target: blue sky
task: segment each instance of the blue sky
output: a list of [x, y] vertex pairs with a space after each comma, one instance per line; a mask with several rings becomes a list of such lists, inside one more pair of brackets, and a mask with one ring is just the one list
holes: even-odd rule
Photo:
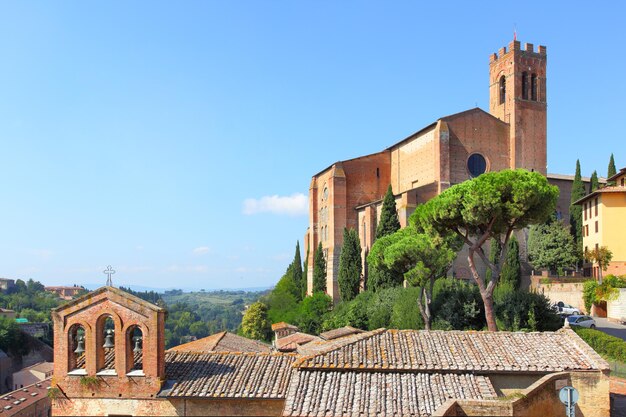
[[624, 123], [626, 93], [623, 21], [626, 11], [621, 2], [469, 2], [297, 1], [76, 2], [0, 2], [0, 174], [2, 180], [2, 238], [0, 242], [0, 276], [39, 280], [46, 284], [105, 283], [102, 271], [110, 263], [116, 270], [114, 284], [169, 288], [231, 288], [272, 286], [282, 274], [307, 228], [306, 197], [311, 176], [333, 162], [381, 150], [443, 116], [477, 106], [488, 110], [488, 56], [512, 40], [514, 26], [519, 40], [548, 47], [548, 171], [573, 174], [575, 160], [580, 157], [584, 176], [596, 169], [604, 176], [611, 151], [619, 167], [626, 166]]

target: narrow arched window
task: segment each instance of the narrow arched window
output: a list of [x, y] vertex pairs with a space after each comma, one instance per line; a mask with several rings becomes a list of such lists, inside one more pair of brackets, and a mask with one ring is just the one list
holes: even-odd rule
[[528, 99], [528, 76], [527, 72], [523, 72], [522, 75], [522, 99]]
[[536, 74], [532, 74], [531, 77], [531, 98], [533, 101], [537, 101], [538, 93], [537, 89], [538, 87], [537, 80], [537, 76]]
[[144, 335], [142, 330], [138, 325], [133, 325], [126, 331], [126, 352], [127, 374], [134, 375], [143, 375], [143, 349]]
[[86, 360], [85, 349], [86, 343], [85, 339], [86, 335], [84, 327], [75, 323], [68, 332], [68, 368], [71, 373], [79, 375], [86, 375]]
[[113, 319], [110, 315], [104, 315], [98, 318], [96, 326], [96, 368], [99, 375], [115, 375], [115, 364], [116, 360], [115, 355], [115, 325]]
[[506, 80], [504, 75], [502, 76], [501, 77], [499, 82], [500, 96], [500, 104], [504, 104], [506, 96]]

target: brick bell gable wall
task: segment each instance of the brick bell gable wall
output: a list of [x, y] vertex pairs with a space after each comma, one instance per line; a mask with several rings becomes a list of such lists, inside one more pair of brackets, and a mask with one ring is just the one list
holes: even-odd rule
[[[71, 398], [153, 398], [159, 392], [165, 372], [164, 354], [165, 342], [164, 334], [165, 310], [111, 287], [104, 287], [54, 310], [52, 314], [54, 330], [54, 384], [66, 395]], [[97, 348], [104, 342], [102, 324], [104, 316], [111, 316], [115, 325], [115, 371], [117, 375], [107, 376], [97, 376], [98, 368]], [[74, 355], [73, 348], [69, 333], [74, 324], [80, 324], [85, 330], [85, 342], [86, 376], [97, 378], [98, 383], [90, 388], [81, 383], [82, 375], [67, 375], [70, 371], [70, 355]], [[143, 368], [144, 376], [127, 376], [127, 371], [132, 368], [132, 350], [135, 345], [124, 336], [133, 326], [139, 326], [143, 335]], [[64, 407], [63, 414], [71, 411]]]

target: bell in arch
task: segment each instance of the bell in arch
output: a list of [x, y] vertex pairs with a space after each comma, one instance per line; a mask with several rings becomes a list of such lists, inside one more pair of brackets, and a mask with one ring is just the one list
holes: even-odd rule
[[135, 338], [134, 336], [135, 345], [133, 351], [134, 353], [138, 353], [142, 352], [141, 341], [142, 343], [142, 337], [138, 336], [136, 336]]
[[113, 334], [113, 330], [110, 329], [106, 331], [105, 340], [103, 347], [103, 348], [107, 349], [112, 348], [114, 347]]
[[77, 345], [77, 347], [74, 352], [75, 354], [80, 355], [84, 353], [85, 352], [84, 345], [84, 337], [79, 335], [79, 336], [76, 337]]

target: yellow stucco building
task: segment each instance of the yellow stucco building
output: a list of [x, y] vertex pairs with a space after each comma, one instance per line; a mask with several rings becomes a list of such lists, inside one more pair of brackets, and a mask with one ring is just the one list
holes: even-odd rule
[[[582, 206], [583, 210], [582, 234], [583, 238], [583, 249], [591, 251], [597, 247], [607, 246], [613, 255], [612, 260], [607, 270], [602, 274], [626, 275], [626, 167], [621, 169], [619, 173], [607, 179], [607, 183], [613, 184], [599, 189], [579, 200], [575, 203]], [[598, 264], [585, 264], [586, 275], [596, 277], [598, 276]]]

